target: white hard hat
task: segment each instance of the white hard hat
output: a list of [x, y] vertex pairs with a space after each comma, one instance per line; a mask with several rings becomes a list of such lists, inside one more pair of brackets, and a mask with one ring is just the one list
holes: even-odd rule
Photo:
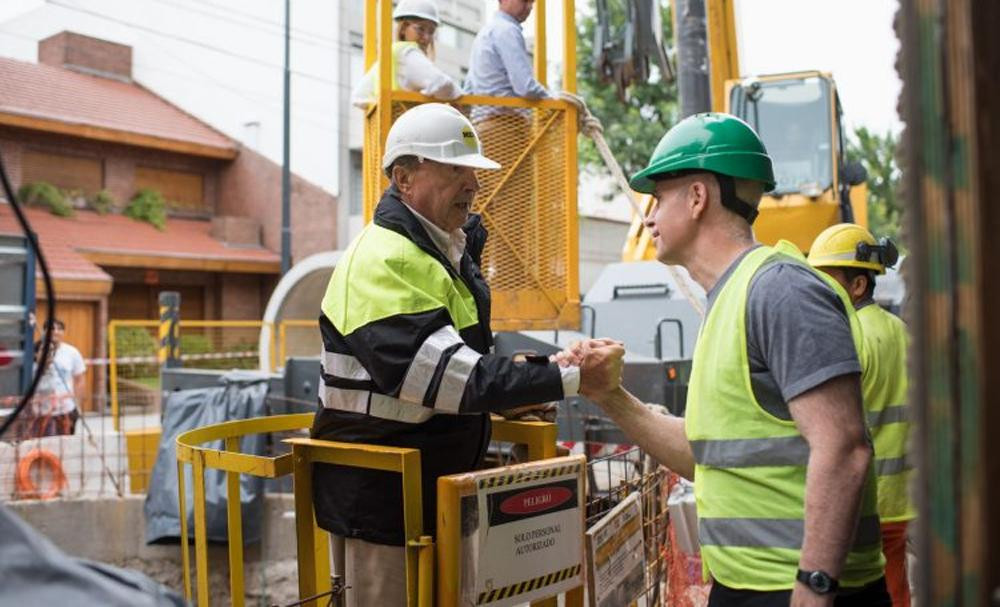
[[409, 17], [429, 20], [440, 26], [440, 19], [436, 3], [432, 0], [400, 0], [397, 5], [393, 13], [393, 19], [398, 20]]
[[481, 143], [471, 122], [460, 112], [450, 105], [438, 103], [424, 103], [404, 112], [391, 127], [387, 136], [382, 164], [383, 169], [388, 169], [397, 158], [410, 155], [446, 164], [470, 167], [480, 169], [499, 169], [500, 164], [485, 157], [482, 153]]

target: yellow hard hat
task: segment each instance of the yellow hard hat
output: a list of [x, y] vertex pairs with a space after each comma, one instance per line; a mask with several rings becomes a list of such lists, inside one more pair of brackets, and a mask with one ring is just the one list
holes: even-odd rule
[[886, 267], [892, 267], [898, 261], [898, 249], [888, 238], [882, 238], [877, 241], [869, 231], [860, 225], [849, 223], [832, 225], [820, 233], [814, 241], [809, 252], [808, 261], [813, 267], [842, 267], [868, 269], [883, 275]]

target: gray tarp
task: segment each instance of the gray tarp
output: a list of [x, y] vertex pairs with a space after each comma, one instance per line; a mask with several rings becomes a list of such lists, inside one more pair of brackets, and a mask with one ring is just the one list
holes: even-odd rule
[[74, 558], [63, 553], [47, 539], [0, 504], [0, 603], [7, 605], [105, 606], [110, 605], [153, 606], [181, 606], [186, 604], [180, 596], [137, 571], [115, 567], [94, 561]]
[[[177, 466], [175, 441], [178, 434], [191, 429], [232, 420], [246, 419], [265, 415], [265, 399], [268, 388], [268, 375], [254, 372], [235, 371], [221, 377], [219, 387], [181, 390], [169, 393], [163, 404], [162, 433], [157, 457], [152, 473], [144, 508], [146, 523], [146, 542], [151, 543], [180, 536], [180, 520], [178, 514]], [[205, 478], [207, 536], [210, 541], [227, 542], [226, 477], [224, 472], [207, 468]], [[263, 509], [264, 479], [242, 474], [241, 487], [243, 534], [245, 544], [260, 540]], [[242, 453], [262, 455], [265, 449], [266, 434], [245, 436], [240, 444]], [[188, 534], [193, 537], [193, 489], [191, 467], [185, 465]], [[205, 445], [214, 449], [224, 449], [222, 441]]]

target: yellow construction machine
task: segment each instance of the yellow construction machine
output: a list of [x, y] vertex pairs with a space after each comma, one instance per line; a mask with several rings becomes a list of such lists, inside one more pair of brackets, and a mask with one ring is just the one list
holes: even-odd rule
[[[740, 75], [734, 13], [734, 0], [705, 0], [710, 100], [711, 110], [734, 114], [749, 123], [760, 134], [773, 161], [777, 187], [763, 199], [754, 229], [757, 239], [764, 244], [775, 244], [780, 238], [791, 241], [806, 252], [815, 237], [828, 226], [842, 222], [852, 222], [867, 226], [865, 172], [861, 164], [847, 162], [841, 108], [836, 85], [830, 73], [808, 71], [746, 77]], [[655, 250], [648, 231], [643, 228], [641, 218], [634, 218], [623, 252], [624, 261], [655, 260]], [[645, 212], [649, 211], [652, 201], [648, 196], [639, 206]]]

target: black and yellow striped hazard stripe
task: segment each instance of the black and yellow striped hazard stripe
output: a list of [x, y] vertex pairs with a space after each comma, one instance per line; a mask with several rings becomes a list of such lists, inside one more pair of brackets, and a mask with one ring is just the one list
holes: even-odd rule
[[479, 489], [483, 489], [499, 487], [525, 482], [557, 477], [572, 474], [578, 474], [581, 468], [581, 464], [569, 464], [569, 465], [518, 472], [513, 474], [493, 476], [479, 480]]
[[179, 305], [163, 305], [161, 302], [160, 309], [160, 323], [158, 329], [159, 344], [157, 357], [159, 364], [165, 364], [168, 360], [179, 359]]
[[504, 587], [480, 593], [477, 601], [477, 605], [484, 605], [507, 598], [516, 596], [554, 584], [558, 583], [580, 574], [582, 566], [578, 564], [568, 568]]

